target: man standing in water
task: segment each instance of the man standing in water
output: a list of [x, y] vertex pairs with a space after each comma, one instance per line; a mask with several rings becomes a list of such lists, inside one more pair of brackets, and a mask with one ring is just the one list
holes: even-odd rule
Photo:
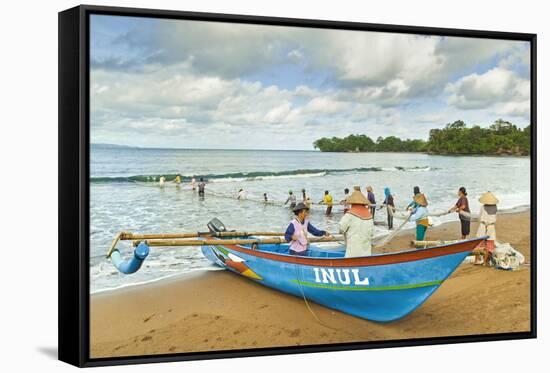
[[203, 178], [201, 176], [198, 186], [198, 193], [199, 197], [204, 197], [205, 193], [205, 185], [206, 185]]
[[285, 207], [290, 201], [290, 208], [293, 209], [296, 207], [296, 197], [293, 193], [292, 190], [289, 190], [289, 195], [287, 199], [284, 204]]
[[289, 255], [307, 256], [309, 243], [307, 237], [308, 232], [315, 236], [330, 236], [329, 232], [315, 228], [307, 219], [308, 208], [304, 203], [300, 202], [294, 207], [293, 211], [296, 216], [290, 223], [285, 232], [285, 240], [290, 242], [289, 249]]
[[191, 184], [192, 190], [194, 193], [196, 189], [196, 180], [194, 176], [192, 176], [191, 180]]
[[326, 211], [325, 214], [326, 216], [330, 216], [332, 211], [333, 201], [333, 197], [330, 195], [328, 190], [327, 189], [324, 193], [324, 195], [323, 200], [318, 203], [327, 205]]
[[306, 190], [304, 189], [302, 189], [302, 194], [303, 202], [309, 210], [311, 207], [312, 202], [310, 198], [306, 193]]
[[349, 189], [345, 187], [344, 192], [345, 194], [343, 200], [340, 201], [340, 205], [341, 203], [344, 207], [344, 209], [343, 211], [345, 215], [349, 210], [351, 206], [347, 201], [347, 198], [348, 200], [350, 196]]
[[159, 179], [159, 185], [160, 187], [164, 187], [165, 181], [165, 177], [163, 176], [162, 175]]
[[244, 189], [240, 188], [238, 192], [237, 197], [238, 200], [243, 200], [247, 197], [246, 196]]

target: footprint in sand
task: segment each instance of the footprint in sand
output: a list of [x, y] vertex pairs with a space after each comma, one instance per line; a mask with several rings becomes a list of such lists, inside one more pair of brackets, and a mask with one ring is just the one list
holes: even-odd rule
[[143, 322], [146, 323], [152, 319], [155, 315], [155, 313], [152, 314], [144, 319]]
[[295, 330], [288, 331], [288, 335], [291, 337], [298, 337], [300, 335], [301, 331], [300, 329], [293, 329]]
[[147, 335], [145, 336], [140, 340], [143, 342], [147, 341], [151, 341], [152, 340], [152, 336]]

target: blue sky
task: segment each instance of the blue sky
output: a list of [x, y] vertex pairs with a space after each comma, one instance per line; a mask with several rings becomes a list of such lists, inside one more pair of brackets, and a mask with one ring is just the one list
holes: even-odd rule
[[373, 137], [394, 135], [403, 138], [427, 138], [429, 130], [460, 119], [471, 125], [488, 126], [500, 117], [521, 126], [529, 124], [530, 95], [529, 90], [529, 46], [526, 42], [287, 27], [94, 15], [91, 19], [91, 142], [154, 147], [288, 149], [312, 149], [312, 142], [321, 137], [344, 136], [355, 132]]

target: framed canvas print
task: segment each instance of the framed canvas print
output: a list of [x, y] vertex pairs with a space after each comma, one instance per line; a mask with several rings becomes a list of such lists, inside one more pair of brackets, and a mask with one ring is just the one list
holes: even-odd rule
[[59, 358], [71, 364], [88, 366], [359, 349], [536, 337], [536, 148], [536, 35], [529, 34], [139, 9], [81, 6], [59, 13]]

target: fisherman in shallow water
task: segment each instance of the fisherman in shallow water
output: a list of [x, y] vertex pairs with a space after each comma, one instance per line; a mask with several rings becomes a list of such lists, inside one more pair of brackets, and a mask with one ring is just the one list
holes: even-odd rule
[[469, 204], [465, 187], [460, 187], [458, 193], [458, 199], [455, 205], [448, 210], [449, 213], [456, 211], [458, 213], [461, 226], [461, 238], [465, 240], [470, 233], [470, 213]]
[[[479, 224], [477, 233], [477, 237], [490, 236], [481, 247], [483, 254], [483, 263], [485, 266], [489, 265], [489, 260], [495, 249], [496, 235], [497, 205], [499, 202], [498, 198], [490, 192], [487, 192], [479, 198], [479, 201], [482, 205], [479, 216]], [[478, 259], [479, 255], [476, 255], [475, 263], [478, 263]]]
[[177, 174], [174, 180], [174, 182], [177, 184], [175, 185], [180, 185], [181, 181], [181, 177], [180, 174]]
[[238, 192], [237, 197], [238, 200], [242, 200], [246, 199], [246, 194], [244, 190], [244, 189], [240, 188]]
[[293, 210], [295, 217], [290, 223], [285, 232], [285, 240], [290, 242], [289, 249], [289, 254], [292, 255], [307, 256], [309, 243], [307, 237], [308, 232], [315, 236], [331, 236], [328, 232], [316, 228], [311, 224], [307, 218], [307, 215], [309, 210], [304, 203], [300, 202], [295, 206]]
[[267, 204], [269, 202], [268, 199], [267, 193], [263, 193], [263, 200], [264, 204]]
[[196, 190], [196, 180], [194, 176], [192, 176], [191, 180], [190, 184], [191, 182], [192, 191], [195, 192]]
[[384, 199], [383, 203], [379, 208], [379, 210], [386, 206], [387, 212], [387, 219], [388, 229], [391, 230], [393, 229], [393, 218], [395, 211], [395, 207], [394, 198], [390, 191], [389, 187], [385, 187], [384, 190], [385, 199]]
[[159, 181], [159, 185], [160, 187], [164, 187], [165, 181], [166, 180], [164, 176], [160, 176]]
[[346, 188], [344, 190], [344, 197], [340, 202], [341, 206], [342, 204], [344, 208], [343, 211], [345, 215], [349, 210], [351, 206], [348, 202], [347, 204], [347, 199], [349, 199], [350, 195], [349, 190], [350, 189]]
[[416, 241], [423, 241], [428, 227], [429, 227], [428, 211], [427, 207], [428, 203], [427, 199], [424, 194], [420, 192], [420, 188], [416, 185], [413, 190], [414, 194], [413, 201], [409, 204], [407, 208], [410, 213], [409, 219], [408, 220], [416, 223]]
[[205, 193], [205, 189], [206, 183], [205, 183], [203, 178], [201, 177], [199, 180], [198, 189], [198, 193], [199, 197], [204, 197]]
[[345, 257], [367, 256], [371, 255], [372, 241], [374, 230], [374, 222], [370, 211], [368, 199], [360, 191], [359, 186], [355, 186], [353, 194], [345, 201], [351, 206], [349, 211], [342, 217], [339, 223], [339, 230], [345, 237], [346, 246]]
[[333, 197], [330, 195], [328, 190], [327, 189], [324, 193], [324, 195], [323, 200], [318, 203], [323, 204], [325, 204], [327, 207], [325, 213], [326, 216], [330, 216], [332, 212], [333, 202]]
[[309, 210], [311, 207], [312, 203], [311, 199], [307, 194], [305, 189], [302, 189], [302, 198], [303, 202]]
[[293, 209], [296, 207], [296, 196], [294, 195], [292, 190], [289, 190], [289, 195], [287, 199], [284, 204], [285, 207], [290, 201], [290, 208]]

